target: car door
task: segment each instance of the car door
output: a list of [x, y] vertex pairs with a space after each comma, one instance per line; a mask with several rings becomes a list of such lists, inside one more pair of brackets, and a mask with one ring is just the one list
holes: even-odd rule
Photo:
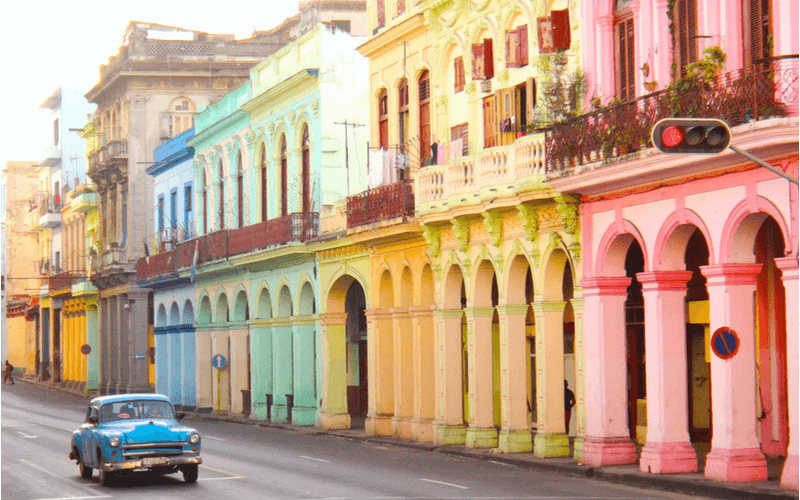
[[91, 406], [88, 408], [85, 422], [82, 424], [80, 433], [81, 435], [81, 459], [85, 465], [92, 466], [95, 464], [95, 459], [93, 450], [96, 448], [95, 443], [97, 426], [88, 422], [90, 416], [100, 417], [99, 416], [98, 406]]

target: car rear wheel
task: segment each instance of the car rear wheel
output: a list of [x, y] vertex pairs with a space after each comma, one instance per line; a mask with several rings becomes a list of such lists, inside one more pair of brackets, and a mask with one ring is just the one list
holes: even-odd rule
[[79, 461], [79, 467], [80, 473], [83, 478], [91, 478], [93, 473], [93, 468], [85, 465], [79, 456], [80, 463]]
[[198, 476], [199, 469], [197, 464], [191, 464], [183, 467], [182, 470], [184, 481], [189, 484], [196, 483]]

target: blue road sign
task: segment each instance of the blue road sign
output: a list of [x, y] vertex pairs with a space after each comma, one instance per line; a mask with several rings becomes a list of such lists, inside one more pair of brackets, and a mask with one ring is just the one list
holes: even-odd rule
[[738, 351], [740, 341], [735, 331], [727, 327], [723, 327], [716, 330], [713, 334], [711, 340], [711, 347], [716, 356], [722, 359], [728, 359], [733, 357]]
[[221, 354], [217, 354], [212, 357], [212, 365], [215, 369], [220, 370], [224, 369], [227, 365], [227, 361], [225, 357]]

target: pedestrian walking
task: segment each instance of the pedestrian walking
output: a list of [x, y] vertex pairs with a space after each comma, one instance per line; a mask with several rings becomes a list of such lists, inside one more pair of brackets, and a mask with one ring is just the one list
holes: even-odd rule
[[14, 366], [10, 364], [9, 360], [6, 360], [3, 375], [3, 384], [6, 384], [9, 380], [11, 385], [14, 385], [14, 381], [12, 375], [13, 369], [14, 371]]
[[565, 413], [565, 431], [568, 436], [569, 434], [572, 409], [576, 402], [574, 394], [568, 387], [568, 383], [567, 380], [564, 380], [564, 391]]

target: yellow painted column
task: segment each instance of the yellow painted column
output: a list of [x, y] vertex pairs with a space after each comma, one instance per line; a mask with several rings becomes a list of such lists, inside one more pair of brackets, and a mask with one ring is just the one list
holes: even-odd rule
[[388, 310], [366, 311], [368, 331], [368, 366], [369, 396], [368, 414], [365, 425], [367, 435], [390, 436], [392, 432], [392, 420], [394, 408], [394, 350], [392, 313]]
[[438, 445], [465, 444], [466, 440], [466, 427], [463, 416], [462, 373], [462, 319], [464, 314], [464, 310], [436, 310], [435, 376], [435, 419], [436, 431], [434, 435], [434, 443]]
[[318, 427], [326, 430], [331, 429], [350, 429], [351, 421], [347, 405], [346, 316], [345, 312], [340, 314], [328, 313], [320, 315], [321, 325], [322, 387], [322, 407], [319, 413]]
[[411, 419], [413, 415], [414, 383], [414, 374], [408, 370], [413, 366], [413, 331], [411, 315], [407, 308], [397, 308], [392, 310], [393, 361], [394, 379], [394, 403], [393, 416], [391, 422], [392, 436], [401, 439], [411, 439]]
[[413, 418], [411, 422], [411, 439], [416, 441], [429, 442], [433, 440], [434, 428], [433, 424], [435, 391], [435, 366], [434, 362], [435, 348], [435, 334], [434, 310], [433, 306], [414, 306], [412, 310], [414, 399]]
[[532, 304], [536, 320], [537, 415], [538, 419], [537, 431], [534, 441], [534, 454], [539, 458], [564, 456], [569, 456], [569, 440], [566, 434], [564, 418], [564, 361], [563, 338], [563, 318], [566, 302], [536, 302]]
[[497, 432], [494, 419], [493, 351], [492, 336], [492, 320], [494, 309], [490, 307], [474, 307], [465, 309], [467, 318], [468, 332], [468, 356], [469, 402], [470, 406], [469, 423], [466, 434], [466, 445], [472, 447], [488, 447], [493, 448], [497, 446]]
[[532, 438], [528, 420], [527, 384], [520, 383], [520, 375], [528, 373], [527, 365], [529, 355], [526, 340], [526, 327], [525, 322], [528, 305], [507, 305], [498, 307], [500, 326], [501, 411], [502, 419], [498, 447], [505, 452], [530, 452], [532, 448]]

